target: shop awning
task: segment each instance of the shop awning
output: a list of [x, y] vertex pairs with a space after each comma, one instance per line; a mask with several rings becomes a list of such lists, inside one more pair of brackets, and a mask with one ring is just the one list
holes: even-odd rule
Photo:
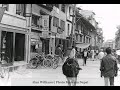
[[88, 43], [77, 43], [76, 46], [77, 48], [81, 48], [84, 49], [89, 47], [91, 45]]

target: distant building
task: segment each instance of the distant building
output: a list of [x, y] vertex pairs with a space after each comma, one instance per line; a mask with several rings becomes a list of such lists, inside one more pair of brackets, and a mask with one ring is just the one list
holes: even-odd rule
[[[93, 11], [87, 10], [81, 10], [83, 9], [79, 10], [79, 12], [88, 22], [89, 23], [94, 27], [94, 29], [92, 28], [87, 29], [88, 33], [89, 31], [90, 39], [90, 43], [93, 49], [100, 49], [102, 47], [103, 41], [103, 35], [102, 28], [100, 28], [98, 27], [98, 23], [95, 19], [95, 17], [94, 19], [95, 13]], [[85, 26], [87, 27], [89, 25], [86, 24]]]
[[112, 39], [108, 40], [104, 43], [104, 47], [112, 47], [110, 48], [115, 49], [115, 40], [110, 40]]

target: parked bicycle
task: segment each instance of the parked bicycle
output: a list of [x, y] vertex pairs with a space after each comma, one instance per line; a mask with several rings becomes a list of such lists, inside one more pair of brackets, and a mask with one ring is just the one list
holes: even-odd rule
[[53, 67], [51, 68], [56, 69], [59, 65], [61, 59], [60, 56], [56, 55], [47, 55], [46, 58], [47, 59], [43, 61], [44, 68], [45, 67]]
[[43, 61], [46, 59], [44, 54], [37, 54], [32, 58], [31, 59], [29, 62], [29, 67], [33, 69], [37, 68], [39, 66], [43, 66]]
[[42, 54], [37, 54], [32, 58], [31, 59], [29, 62], [29, 67], [33, 69], [37, 68], [38, 66], [41, 67], [42, 66], [47, 68], [48, 67], [53, 67], [51, 68], [56, 69], [59, 65], [60, 61], [62, 61], [60, 56], [56, 55], [49, 55], [51, 54], [45, 55], [44, 53]]

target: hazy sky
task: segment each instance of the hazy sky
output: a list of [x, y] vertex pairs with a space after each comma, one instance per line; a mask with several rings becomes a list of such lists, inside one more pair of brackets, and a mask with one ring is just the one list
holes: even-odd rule
[[117, 30], [117, 25], [120, 25], [120, 4], [80, 4], [76, 6], [80, 6], [83, 10], [91, 10], [96, 14], [95, 17], [97, 22], [100, 23], [99, 26], [100, 27], [103, 29], [103, 35], [105, 39], [105, 41], [108, 39], [114, 39], [115, 37], [115, 33]]

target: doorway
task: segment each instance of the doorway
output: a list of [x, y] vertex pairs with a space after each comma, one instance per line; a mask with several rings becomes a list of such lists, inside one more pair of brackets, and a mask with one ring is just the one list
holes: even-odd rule
[[25, 34], [17, 33], [15, 35], [15, 60], [13, 61], [24, 61], [25, 51]]
[[13, 60], [12, 61], [13, 57], [13, 32], [2, 31], [1, 34], [1, 61], [3, 61], [3, 60], [7, 62], [7, 63], [11, 63]]

